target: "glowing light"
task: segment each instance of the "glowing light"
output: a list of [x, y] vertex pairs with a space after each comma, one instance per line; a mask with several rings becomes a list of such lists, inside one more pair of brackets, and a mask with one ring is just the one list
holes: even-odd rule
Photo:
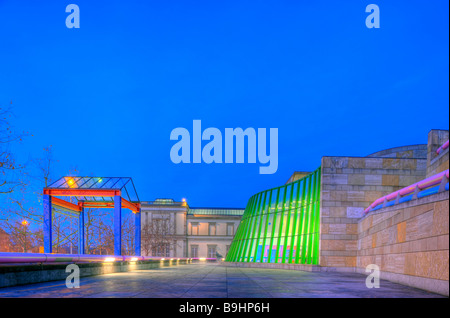
[[20, 223], [24, 226], [27, 226], [28, 225], [28, 221], [24, 220]]
[[111, 257], [107, 257], [106, 259], [105, 257], [105, 262], [114, 262], [115, 260], [115, 258]]
[[200, 261], [205, 261], [207, 259], [205, 258], [199, 258]]
[[137, 261], [139, 259], [136, 257], [132, 257], [131, 260], [133, 262]]
[[165, 260], [165, 258], [162, 258], [161, 261]]
[[173, 259], [174, 258], [169, 259], [172, 261]]

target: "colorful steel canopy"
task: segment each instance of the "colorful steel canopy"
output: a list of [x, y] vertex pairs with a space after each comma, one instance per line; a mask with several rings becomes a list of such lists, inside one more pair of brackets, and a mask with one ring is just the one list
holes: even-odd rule
[[[114, 208], [114, 196], [122, 196], [122, 207], [130, 209], [134, 212], [138, 212], [140, 207], [140, 201], [132, 180], [130, 177], [91, 177], [69, 176], [64, 176], [54, 182], [49, 186], [44, 189], [44, 194], [52, 195], [54, 204], [66, 209], [78, 211], [83, 207], [92, 208]], [[77, 200], [77, 204], [72, 203], [55, 197], [65, 197], [68, 196], [72, 197]]]
[[[122, 255], [122, 247], [121, 243], [122, 231], [122, 208], [126, 208], [130, 210], [134, 213], [135, 221], [135, 251], [136, 255], [140, 255], [141, 251], [141, 224], [140, 201], [131, 178], [127, 177], [90, 177], [64, 176], [53, 183], [49, 186], [43, 189], [44, 249], [44, 253], [52, 253], [53, 240], [52, 239], [52, 206], [57, 206], [66, 210], [77, 212], [79, 218], [78, 243], [79, 254], [84, 254], [85, 250], [84, 208], [112, 208], [114, 212], [114, 255]], [[71, 197], [68, 201], [60, 197]]]

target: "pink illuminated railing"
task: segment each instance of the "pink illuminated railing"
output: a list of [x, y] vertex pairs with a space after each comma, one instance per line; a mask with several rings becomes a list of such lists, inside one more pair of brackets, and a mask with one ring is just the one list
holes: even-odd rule
[[441, 151], [448, 148], [449, 146], [449, 140], [447, 140], [443, 145], [436, 150], [436, 153], [439, 154], [440, 154]]
[[416, 193], [419, 191], [425, 190], [432, 187], [443, 183], [447, 183], [449, 178], [449, 169], [440, 173], [411, 185], [404, 188], [382, 197], [374, 201], [364, 212], [367, 213], [379, 205], [385, 203], [389, 201], [396, 200], [404, 196]]
[[43, 263], [80, 262], [78, 263], [87, 262], [99, 262], [103, 263], [108, 262], [134, 261], [157, 260], [190, 260], [187, 258], [171, 258], [140, 256], [127, 256], [105, 255], [85, 255], [63, 254], [57, 254], [25, 253], [16, 253], [2, 252], [0, 255], [0, 264], [5, 263]]

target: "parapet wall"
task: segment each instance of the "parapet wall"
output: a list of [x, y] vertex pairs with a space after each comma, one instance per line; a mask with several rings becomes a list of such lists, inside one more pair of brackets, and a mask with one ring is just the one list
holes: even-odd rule
[[365, 273], [366, 265], [373, 264], [379, 266], [381, 273], [381, 278], [449, 296], [449, 192], [447, 191], [426, 197], [385, 208], [369, 214], [358, 222], [358, 246], [356, 268], [357, 272]]

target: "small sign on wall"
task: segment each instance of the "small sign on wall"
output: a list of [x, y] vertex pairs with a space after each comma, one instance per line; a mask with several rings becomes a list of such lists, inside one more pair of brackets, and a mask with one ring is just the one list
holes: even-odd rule
[[350, 218], [360, 218], [363, 216], [364, 212], [364, 208], [360, 207], [347, 207], [347, 217]]

